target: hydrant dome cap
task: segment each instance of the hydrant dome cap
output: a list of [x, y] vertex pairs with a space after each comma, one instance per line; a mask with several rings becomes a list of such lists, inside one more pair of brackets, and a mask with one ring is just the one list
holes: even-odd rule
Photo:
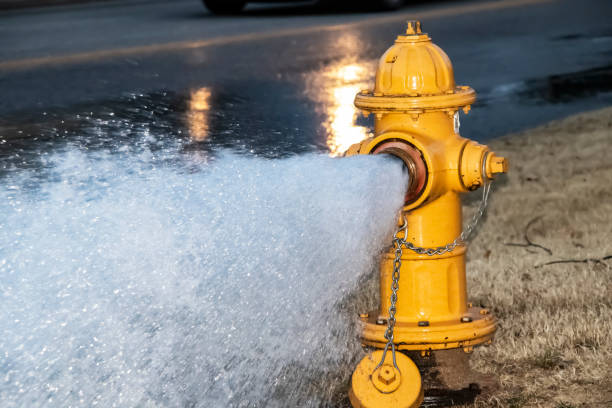
[[467, 106], [475, 101], [475, 93], [470, 87], [456, 87], [454, 73], [451, 61], [445, 52], [439, 47], [433, 43], [428, 35], [421, 32], [420, 21], [409, 21], [405, 35], [398, 36], [394, 44], [383, 55], [379, 61], [375, 82], [375, 86], [372, 92], [366, 91], [356, 96], [355, 104], [361, 109], [373, 111], [401, 111], [413, 109], [439, 109]]
[[443, 50], [433, 43], [428, 35], [421, 32], [421, 25], [419, 21], [408, 21], [406, 35], [399, 35], [394, 43], [383, 55], [379, 61], [379, 65], [376, 76], [375, 92], [379, 92], [385, 95], [429, 95], [446, 93], [455, 89], [455, 82], [452, 64], [448, 56]]

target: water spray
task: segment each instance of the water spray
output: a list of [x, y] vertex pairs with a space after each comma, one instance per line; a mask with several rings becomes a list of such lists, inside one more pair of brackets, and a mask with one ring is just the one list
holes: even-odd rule
[[[459, 109], [467, 114], [476, 98], [475, 90], [467, 86], [456, 86], [452, 65], [447, 55], [422, 31], [420, 21], [409, 21], [406, 33], [397, 37], [395, 44], [384, 53], [379, 62], [374, 90], [363, 90], [355, 97], [355, 105], [367, 114], [375, 114], [375, 135], [349, 148], [346, 155], [390, 154], [402, 160], [409, 174], [404, 205], [392, 246], [384, 255], [380, 267], [380, 306], [377, 310], [359, 315], [363, 321], [362, 344], [377, 349], [362, 360], [354, 371], [349, 396], [353, 407], [418, 407], [424, 398], [421, 372], [426, 373], [424, 366], [434, 366], [439, 386], [448, 389], [467, 389], [478, 375], [467, 368], [467, 357], [474, 347], [491, 342], [496, 329], [496, 320], [488, 309], [472, 306], [467, 299], [465, 262], [466, 246], [487, 205], [491, 182], [497, 174], [507, 172], [507, 161], [484, 146], [459, 136]], [[460, 193], [482, 189], [482, 198], [477, 212], [463, 231]]]
[[342, 393], [350, 375], [349, 365], [361, 347], [356, 343], [347, 346], [346, 341], [357, 333], [344, 304], [375, 267], [375, 256], [383, 250], [395, 226], [395, 215], [403, 204], [405, 176], [400, 163], [385, 156], [360, 156], [339, 160], [320, 153], [273, 160], [217, 151], [213, 161], [201, 164], [183, 156], [180, 149], [170, 147], [153, 154], [145, 147], [121, 154], [76, 148], [48, 154], [45, 169], [17, 170], [0, 179], [0, 363], [1, 370], [0, 395], [1, 407], [186, 407], [203, 408], [256, 406], [260, 407], [335, 406], [333, 398]]

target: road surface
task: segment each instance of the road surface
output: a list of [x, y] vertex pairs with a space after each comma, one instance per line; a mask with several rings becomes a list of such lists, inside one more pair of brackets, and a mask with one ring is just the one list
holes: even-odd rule
[[16, 149], [28, 149], [39, 140], [56, 139], [58, 135], [77, 135], [88, 123], [83, 118], [114, 121], [113, 129], [145, 123], [173, 137], [188, 135], [194, 142], [194, 149], [228, 147], [270, 156], [313, 150], [330, 150], [336, 154], [371, 131], [372, 119], [357, 116], [352, 106], [354, 93], [371, 85], [378, 57], [389, 47], [408, 19], [420, 19], [435, 43], [442, 47], [453, 61], [457, 83], [475, 87], [479, 98], [469, 115], [462, 115], [462, 135], [482, 141], [573, 113], [612, 104], [612, 1], [534, 0], [434, 1], [413, 2], [396, 13], [322, 13], [307, 4], [249, 6], [242, 16], [222, 17], [209, 14], [198, 0], [156, 1], [131, 0], [1, 12], [0, 23], [0, 138], [5, 140], [2, 155], [12, 155]]

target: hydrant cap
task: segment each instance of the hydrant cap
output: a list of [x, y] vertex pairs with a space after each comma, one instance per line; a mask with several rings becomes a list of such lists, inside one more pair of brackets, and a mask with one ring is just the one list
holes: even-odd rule
[[398, 36], [394, 44], [384, 53], [379, 62], [376, 74], [375, 86], [373, 91], [364, 91], [357, 95], [355, 102], [356, 106], [364, 110], [388, 112], [406, 111], [422, 109], [444, 109], [462, 107], [471, 104], [475, 99], [475, 92], [471, 88], [463, 86], [457, 87], [455, 83], [453, 67], [449, 58], [443, 50], [432, 42], [430, 37], [421, 31], [421, 24], [418, 20], [408, 21], [406, 34]]
[[454, 74], [451, 62], [445, 52], [433, 43], [428, 35], [421, 32], [421, 25], [419, 21], [409, 21], [406, 35], [399, 35], [392, 47], [387, 50], [380, 60], [376, 78], [375, 92], [380, 92], [384, 95], [429, 95], [442, 94], [454, 90], [455, 86]]
[[424, 396], [421, 377], [418, 368], [412, 360], [400, 352], [395, 353], [397, 368], [393, 365], [393, 356], [391, 352], [385, 353], [385, 363], [378, 368], [377, 366], [383, 356], [383, 350], [378, 350], [361, 360], [352, 376], [349, 397], [353, 407], [370, 408], [385, 407], [408, 408], [418, 408], [422, 403]]

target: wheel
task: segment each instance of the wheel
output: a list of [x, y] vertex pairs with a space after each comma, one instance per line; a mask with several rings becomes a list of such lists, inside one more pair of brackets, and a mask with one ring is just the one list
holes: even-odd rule
[[376, 0], [376, 5], [377, 9], [382, 10], [396, 10], [403, 6], [404, 4], [404, 0]]
[[327, 10], [345, 10], [352, 9], [374, 11], [388, 11], [397, 10], [405, 4], [405, 0], [328, 0], [317, 0], [316, 5], [321, 8]]
[[238, 13], [243, 9], [247, 2], [246, 0], [202, 0], [203, 4], [212, 12], [216, 14], [234, 14]]
[[322, 11], [347, 11], [350, 3], [349, 0], [317, 0], [315, 3], [315, 7]]

